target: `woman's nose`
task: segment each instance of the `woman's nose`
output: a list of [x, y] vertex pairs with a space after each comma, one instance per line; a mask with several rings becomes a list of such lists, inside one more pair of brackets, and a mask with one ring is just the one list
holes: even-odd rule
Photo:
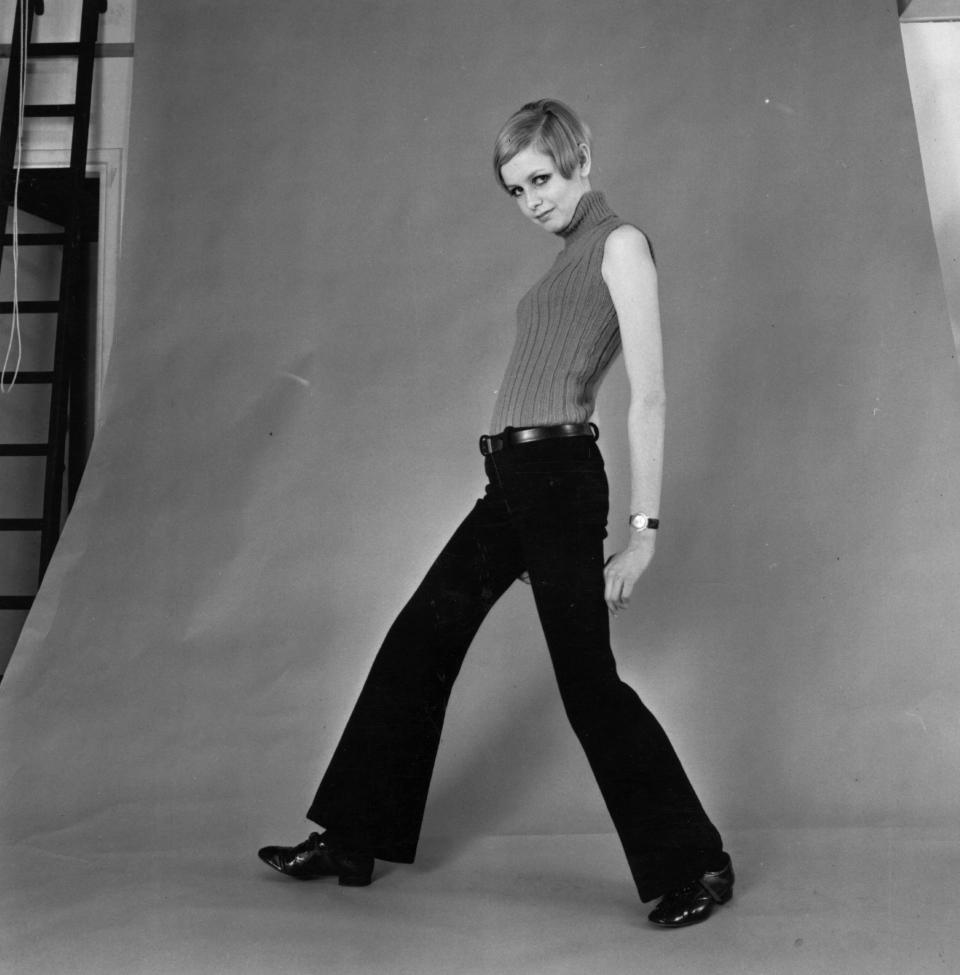
[[531, 211], [534, 211], [540, 207], [542, 201], [538, 195], [532, 194], [527, 195], [528, 206]]

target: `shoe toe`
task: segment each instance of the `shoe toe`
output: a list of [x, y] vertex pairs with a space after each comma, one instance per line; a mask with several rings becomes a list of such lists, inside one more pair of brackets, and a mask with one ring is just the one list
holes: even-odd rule
[[685, 903], [662, 905], [652, 911], [648, 917], [653, 923], [666, 927], [678, 927], [698, 923], [707, 919], [713, 911], [714, 902], [709, 899], [691, 899]]
[[266, 864], [279, 871], [282, 871], [283, 867], [282, 857], [280, 848], [276, 846], [268, 846], [258, 850], [258, 857]]

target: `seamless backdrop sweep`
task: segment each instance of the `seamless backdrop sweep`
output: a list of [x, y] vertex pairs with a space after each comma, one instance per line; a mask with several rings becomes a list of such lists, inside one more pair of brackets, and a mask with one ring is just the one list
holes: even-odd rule
[[[613, 634], [622, 671], [665, 723], [719, 826], [948, 824], [956, 817], [960, 752], [960, 517], [960, 387], [930, 227], [894, 5], [846, 0], [640, 3], [388, 2], [167, 0], [140, 5], [120, 314], [104, 420], [76, 508], [0, 691], [0, 824], [5, 842], [115, 850], [249, 844], [301, 827], [302, 814], [386, 627], [483, 484], [476, 439], [486, 429], [521, 293], [550, 262], [558, 244], [524, 222], [493, 180], [488, 157], [498, 124], [525, 100], [553, 94], [581, 109], [595, 132], [595, 186], [652, 237], [660, 267], [668, 383], [666, 482], [657, 560]], [[480, 632], [453, 697], [426, 827], [427, 834], [558, 833], [609, 829], [600, 799], [561, 710], [528, 589], [517, 584]], [[613, 486], [612, 545], [626, 515], [625, 382], [619, 365], [606, 382], [598, 417]]]

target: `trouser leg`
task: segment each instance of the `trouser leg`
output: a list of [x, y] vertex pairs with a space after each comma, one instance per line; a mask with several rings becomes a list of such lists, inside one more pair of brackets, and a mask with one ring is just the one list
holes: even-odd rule
[[[547, 596], [531, 568], [531, 580], [540, 593], [538, 602], [566, 714], [584, 749], [622, 843], [641, 899], [650, 900], [706, 872], [723, 847], [718, 833], [707, 816], [665, 732], [631, 687], [620, 680], [602, 629], [599, 611], [591, 613], [580, 598], [564, 599], [555, 577], [547, 586], [558, 586]], [[601, 609], [605, 617], [607, 611], [601, 595]], [[596, 619], [592, 628], [586, 621], [592, 616]]]
[[651, 900], [710, 870], [722, 850], [722, 841], [698, 799], [665, 732], [634, 691], [619, 678], [609, 640], [609, 615], [603, 595], [603, 542], [606, 513], [606, 482], [601, 469], [590, 471], [582, 462], [570, 477], [554, 473], [519, 519], [525, 559], [567, 716], [584, 749], [625, 850], [641, 899]]
[[309, 810], [307, 818], [347, 838], [382, 859], [411, 863], [414, 857], [449, 696], [467, 650], [487, 612], [522, 569], [520, 550], [502, 504], [489, 491], [455, 532], [387, 634]]

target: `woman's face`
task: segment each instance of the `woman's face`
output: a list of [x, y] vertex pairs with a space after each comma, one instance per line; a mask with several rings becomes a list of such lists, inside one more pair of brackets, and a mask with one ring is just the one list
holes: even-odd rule
[[544, 229], [554, 233], [562, 231], [570, 222], [581, 196], [590, 189], [589, 180], [590, 160], [588, 152], [584, 163], [567, 179], [561, 174], [550, 156], [532, 147], [527, 147], [502, 166], [500, 172], [508, 193], [516, 199], [522, 213]]

